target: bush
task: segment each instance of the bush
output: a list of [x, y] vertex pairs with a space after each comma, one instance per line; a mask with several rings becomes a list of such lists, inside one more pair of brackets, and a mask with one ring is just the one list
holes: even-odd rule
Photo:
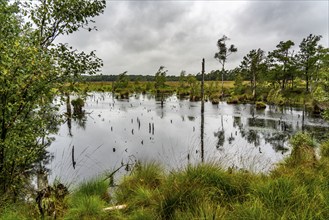
[[280, 89], [271, 89], [269, 92], [268, 96], [267, 97], [267, 102], [270, 104], [280, 105], [284, 105], [285, 104], [285, 100], [284, 97], [283, 97]]
[[265, 109], [266, 108], [266, 104], [263, 102], [257, 102], [255, 103], [256, 109]]
[[239, 98], [237, 96], [234, 96], [230, 97], [227, 101], [228, 104], [238, 104], [239, 102]]
[[71, 101], [72, 107], [73, 105], [74, 114], [81, 114], [83, 113], [82, 108], [84, 105], [84, 100], [82, 98], [78, 98], [76, 99]]

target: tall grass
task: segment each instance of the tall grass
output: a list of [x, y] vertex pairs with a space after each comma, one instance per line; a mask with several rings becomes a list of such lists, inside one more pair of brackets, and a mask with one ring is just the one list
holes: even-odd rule
[[103, 210], [104, 207], [106, 207], [106, 203], [110, 201], [110, 197], [108, 192], [109, 182], [105, 180], [101, 177], [99, 177], [82, 183], [70, 196], [68, 199], [68, 210], [64, 218], [67, 219], [98, 219], [106, 219], [106, 214]]
[[73, 196], [77, 197], [80, 196], [98, 196], [103, 199], [106, 200], [110, 200], [109, 194], [108, 192], [109, 182], [108, 180], [104, 180], [104, 178], [100, 176], [95, 178], [81, 183], [75, 191], [74, 190]]
[[[161, 169], [155, 172], [160, 166], [152, 164], [142, 165], [131, 176], [124, 179], [120, 186], [120, 203], [126, 202], [132, 206], [126, 210], [120, 211], [120, 215], [129, 218], [133, 216], [150, 216], [154, 219], [329, 219], [329, 160], [325, 155], [319, 160], [315, 157], [314, 142], [308, 134], [297, 134], [295, 138], [291, 140], [292, 149], [292, 155], [269, 174], [257, 174], [244, 171], [234, 170], [227, 171], [214, 163], [190, 165], [183, 169], [166, 173]], [[145, 184], [142, 180], [149, 179], [150, 184]], [[321, 150], [325, 152], [327, 145]], [[150, 183], [156, 179], [156, 184]]]
[[[291, 140], [292, 152], [291, 156], [269, 173], [265, 174], [258, 174], [246, 171], [232, 169], [226, 170], [216, 163], [203, 163], [195, 165], [189, 165], [178, 170], [166, 171], [160, 164], [152, 162], [137, 163], [131, 173], [123, 178], [121, 182], [110, 196], [108, 192], [109, 182], [100, 177], [81, 184], [68, 198], [64, 219], [170, 219], [267, 219], [329, 219], [329, 170], [328, 141], [321, 145], [321, 157], [315, 157], [315, 149], [316, 145], [308, 134], [302, 133], [297, 135]], [[32, 215], [25, 215], [23, 206], [19, 208], [9, 208], [1, 210], [0, 219], [33, 219]], [[106, 206], [125, 205], [123, 209], [114, 209], [110, 211], [103, 211]]]
[[82, 195], [78, 197], [73, 197], [75, 198], [70, 201], [70, 207], [65, 217], [64, 218], [68, 220], [82, 219], [83, 220], [89, 220], [106, 219], [106, 213], [102, 210], [105, 206], [105, 201], [101, 200], [99, 196], [91, 195], [92, 196]]
[[21, 220], [36, 219], [38, 218], [38, 214], [36, 206], [34, 206], [29, 203], [28, 204], [18, 203], [18, 204], [7, 206], [0, 206], [2, 207], [0, 210], [0, 219], [3, 220], [15, 220], [19, 219]]

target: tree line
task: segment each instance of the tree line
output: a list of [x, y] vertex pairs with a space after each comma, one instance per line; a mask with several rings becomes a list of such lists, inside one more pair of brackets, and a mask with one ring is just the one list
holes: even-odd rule
[[[123, 74], [124, 73], [127, 77], [128, 80], [132, 82], [154, 82], [155, 80], [155, 75], [145, 75], [137, 74], [139, 75], [133, 74], [129, 74], [128, 72], [124, 72], [116, 75], [105, 75], [101, 74], [97, 75], [85, 75], [81, 77], [81, 81], [79, 82], [114, 82], [118, 80], [119, 80], [119, 75]], [[208, 73], [205, 73], [205, 80], [208, 81], [215, 81], [219, 79], [218, 76], [222, 73], [218, 70], [212, 70]], [[224, 76], [224, 80], [227, 81], [233, 81], [235, 78], [235, 71], [237, 70], [228, 70]], [[178, 76], [174, 75], [165, 75], [166, 81], [171, 81], [176, 82], [180, 81], [181, 77], [181, 74]], [[182, 74], [182, 72], [186, 75], [192, 75], [199, 81], [201, 81], [202, 75], [201, 77], [201, 73], [192, 74], [186, 74], [186, 71], [182, 70], [181, 72]]]
[[[299, 45], [299, 51], [293, 51], [294, 42], [290, 40], [285, 41], [281, 41], [276, 45], [276, 49], [270, 52], [266, 55], [265, 51], [260, 48], [252, 50], [244, 56], [239, 66], [231, 70], [225, 70], [225, 64], [230, 55], [237, 52], [237, 48], [232, 44], [227, 48], [226, 41], [231, 40], [225, 35], [217, 41], [218, 52], [216, 52], [214, 58], [218, 60], [221, 66], [220, 70], [213, 70], [205, 74], [204, 80], [209, 81], [214, 81], [218, 80], [227, 81], [234, 80], [238, 77], [242, 77], [242, 80], [247, 80], [251, 82], [255, 90], [257, 83], [265, 81], [271, 83], [275, 86], [278, 86], [282, 89], [289, 88], [294, 88], [294, 82], [299, 79], [305, 81], [305, 89], [308, 93], [312, 88], [312, 84], [328, 79], [328, 71], [329, 50], [318, 43], [323, 36], [311, 34], [303, 39]], [[121, 74], [117, 75], [102, 75], [84, 76], [82, 80], [89, 81], [117, 81]], [[124, 71], [129, 81], [155, 81], [155, 75], [131, 75]], [[180, 76], [170, 75], [165, 75], [166, 81], [180, 81], [183, 76], [187, 75], [183, 69]], [[199, 81], [202, 79], [200, 72], [195, 74], [189, 74], [194, 76]]]

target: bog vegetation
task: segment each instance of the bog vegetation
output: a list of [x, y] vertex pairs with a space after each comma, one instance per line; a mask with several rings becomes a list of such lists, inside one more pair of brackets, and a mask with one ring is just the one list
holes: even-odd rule
[[[246, 170], [238, 170], [233, 168], [223, 169], [221, 164], [208, 162], [196, 165], [190, 165], [181, 169], [168, 171], [155, 162], [146, 162], [136, 163], [130, 174], [126, 176], [116, 186], [111, 183], [109, 176], [101, 176], [83, 183], [63, 198], [57, 191], [58, 185], [54, 184], [52, 192], [49, 197], [44, 198], [44, 218], [49, 219], [57, 218], [62, 219], [274, 219], [329, 219], [329, 190], [328, 186], [329, 176], [329, 141], [317, 146], [309, 135], [304, 133], [299, 133], [289, 141], [293, 148], [291, 156], [287, 158], [268, 174], [261, 174], [251, 173]], [[1, 219], [29, 219], [38, 218], [40, 212], [33, 201], [20, 204], [2, 206]], [[322, 150], [319, 158], [316, 152], [316, 146]]]
[[[123, 98], [134, 92], [153, 93], [164, 97], [166, 93], [175, 93], [182, 97], [187, 97], [193, 102], [201, 99], [200, 82], [201, 74], [181, 72], [179, 77], [167, 76], [167, 69], [163, 66], [155, 70], [154, 76], [130, 76], [125, 72], [115, 76], [100, 75], [89, 77], [84, 75], [99, 72], [103, 62], [93, 53], [78, 52], [68, 44], [55, 43], [58, 36], [70, 34], [80, 29], [94, 30], [93, 17], [102, 14], [106, 4], [105, 0], [88, 1], [84, 0], [67, 1], [51, 0], [27, 1], [23, 2], [0, 0], [0, 189], [0, 219], [36, 219], [40, 218], [87, 219], [276, 219], [329, 219], [329, 213], [329, 142], [315, 143], [306, 133], [301, 133], [292, 138], [291, 143], [293, 149], [291, 155], [268, 174], [257, 174], [232, 168], [225, 170], [217, 163], [208, 163], [188, 166], [184, 169], [167, 171], [158, 164], [142, 162], [137, 163], [130, 175], [123, 178], [119, 185], [108, 190], [113, 183], [111, 175], [88, 181], [69, 191], [62, 183], [56, 182], [49, 186], [42, 180], [45, 170], [44, 165], [51, 157], [46, 151], [52, 140], [49, 135], [56, 133], [58, 124], [62, 123], [70, 118], [70, 114], [60, 115], [54, 102], [55, 97], [74, 108], [74, 114], [81, 112], [84, 101], [80, 98], [71, 102], [69, 95], [73, 92], [80, 94], [91, 90], [110, 91]], [[213, 56], [220, 62], [220, 70], [211, 71], [205, 75], [205, 98], [215, 103], [223, 99], [229, 103], [252, 102], [261, 108], [266, 103], [279, 105], [292, 104], [301, 104], [329, 118], [329, 50], [319, 44], [321, 36], [311, 34], [300, 41], [298, 52], [294, 53], [292, 49], [295, 43], [289, 40], [279, 42], [275, 50], [266, 53], [260, 48], [251, 50], [243, 59], [240, 66], [232, 70], [226, 70], [225, 65], [229, 60], [229, 55], [239, 50], [233, 44], [227, 47], [228, 37], [224, 36], [217, 41], [218, 52]], [[32, 183], [33, 176], [38, 176], [37, 190]], [[320, 146], [321, 152], [319, 157], [316, 148]]]

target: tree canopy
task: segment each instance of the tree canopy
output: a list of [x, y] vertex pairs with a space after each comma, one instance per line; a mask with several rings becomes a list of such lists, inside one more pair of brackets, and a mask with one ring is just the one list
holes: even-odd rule
[[0, 7], [0, 100], [0, 191], [9, 197], [17, 196], [21, 191], [17, 191], [28, 175], [34, 172], [35, 164], [45, 158], [46, 148], [51, 142], [49, 134], [56, 131], [56, 124], [60, 121], [60, 117], [57, 113], [57, 106], [53, 104], [54, 99], [60, 92], [65, 90], [68, 82], [72, 82], [83, 73], [93, 74], [100, 70], [102, 63], [96, 56], [94, 52], [87, 54], [83, 52], [78, 52], [66, 44], [54, 43], [56, 38], [61, 35], [73, 33], [81, 28], [95, 29], [88, 24], [93, 23], [92, 18], [102, 13], [105, 7], [106, 1], [90, 1], [76, 0], [72, 1], [50, 0], [31, 1], [22, 3], [17, 1], [12, 3], [8, 1], [0, 0]]

